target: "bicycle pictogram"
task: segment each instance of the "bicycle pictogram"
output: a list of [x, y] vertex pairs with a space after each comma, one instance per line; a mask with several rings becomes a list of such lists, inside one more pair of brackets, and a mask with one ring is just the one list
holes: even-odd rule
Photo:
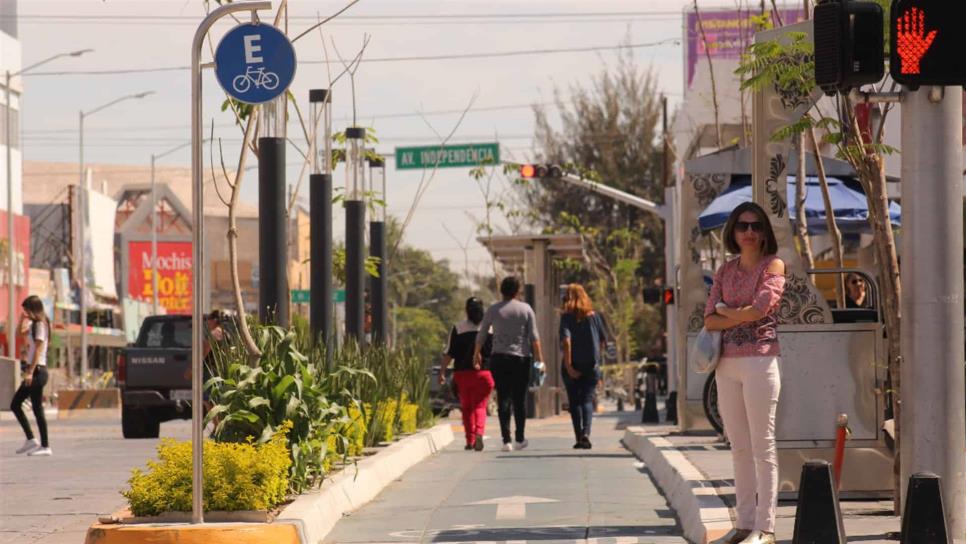
[[279, 85], [279, 78], [277, 74], [273, 72], [266, 71], [264, 66], [257, 68], [248, 65], [245, 73], [237, 75], [232, 81], [232, 86], [235, 91], [239, 93], [246, 93], [253, 85], [255, 89], [262, 88], [269, 90], [273, 90]]

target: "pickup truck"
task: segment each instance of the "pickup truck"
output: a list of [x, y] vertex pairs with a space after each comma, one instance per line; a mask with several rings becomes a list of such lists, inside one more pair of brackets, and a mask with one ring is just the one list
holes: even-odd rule
[[159, 437], [160, 423], [174, 419], [191, 419], [191, 413], [191, 316], [181, 315], [158, 315], [145, 318], [138, 335], [137, 341], [126, 349], [119, 358], [117, 375], [122, 397], [122, 433], [125, 438], [155, 438]]

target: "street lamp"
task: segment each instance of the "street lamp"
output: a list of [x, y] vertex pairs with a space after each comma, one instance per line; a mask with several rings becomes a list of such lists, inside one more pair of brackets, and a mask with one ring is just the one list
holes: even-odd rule
[[85, 236], [86, 194], [84, 152], [84, 122], [85, 118], [123, 101], [131, 99], [141, 99], [154, 93], [152, 90], [123, 96], [88, 111], [79, 110], [79, 157], [80, 175], [78, 187], [78, 209], [80, 213], [78, 225], [79, 251], [77, 257], [79, 276], [81, 334], [81, 366], [80, 370], [81, 386], [85, 384], [88, 367], [87, 340], [87, 298], [85, 294], [86, 288], [86, 251]]
[[386, 228], [385, 224], [386, 204], [386, 173], [384, 157], [376, 155], [373, 151], [367, 158], [369, 169], [370, 200], [373, 204], [373, 217], [370, 223], [370, 254], [378, 259], [377, 266], [377, 277], [372, 278], [370, 282], [371, 286], [370, 297], [372, 312], [372, 323], [371, 338], [374, 343], [386, 343], [388, 339], [387, 276], [386, 255]]
[[7, 353], [9, 357], [15, 358], [15, 341], [16, 335], [13, 330], [14, 326], [15, 302], [14, 265], [14, 240], [13, 195], [11, 116], [11, 86], [13, 77], [24, 74], [33, 69], [57, 59], [64, 57], [77, 57], [94, 50], [90, 49], [84, 49], [55, 55], [21, 69], [13, 74], [8, 69], [5, 73], [5, 124], [7, 200], [8, 268], [8, 292]]
[[[157, 205], [156, 192], [155, 169], [156, 160], [171, 154], [192, 145], [190, 141], [184, 143], [159, 154], [152, 154], [150, 163], [151, 209], [151, 224], [152, 232], [151, 236], [152, 288], [152, 311], [153, 315], [158, 315], [159, 310], [158, 295], [157, 244]], [[201, 142], [206, 142], [207, 138]]]
[[365, 273], [364, 269], [365, 189], [364, 147], [365, 129], [361, 127], [348, 127], [345, 132], [346, 183], [345, 187], [346, 239], [346, 335], [362, 344], [364, 340], [364, 291]]

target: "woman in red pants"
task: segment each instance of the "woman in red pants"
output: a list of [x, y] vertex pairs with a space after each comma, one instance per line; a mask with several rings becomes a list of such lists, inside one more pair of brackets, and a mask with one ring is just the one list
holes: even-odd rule
[[488, 399], [494, 387], [494, 380], [488, 368], [489, 351], [488, 346], [491, 342], [487, 342], [483, 349], [483, 363], [475, 366], [473, 360], [475, 342], [484, 313], [484, 307], [482, 301], [474, 296], [466, 300], [465, 309], [467, 318], [452, 327], [447, 346], [443, 354], [439, 377], [440, 385], [445, 384], [447, 367], [454, 360], [454, 379], [459, 397], [466, 440], [465, 450], [482, 451]]

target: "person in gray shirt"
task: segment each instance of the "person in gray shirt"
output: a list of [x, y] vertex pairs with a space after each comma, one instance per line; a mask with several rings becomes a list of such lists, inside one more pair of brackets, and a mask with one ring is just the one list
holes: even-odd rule
[[[503, 451], [525, 448], [528, 444], [525, 437], [526, 395], [529, 383], [531, 361], [543, 361], [543, 356], [534, 311], [529, 305], [517, 299], [521, 289], [520, 280], [512, 275], [501, 280], [500, 291], [504, 299], [488, 308], [481, 322], [474, 351], [474, 366], [479, 369], [482, 364], [481, 349], [492, 326], [493, 341], [490, 368], [496, 386], [499, 418], [503, 443]], [[511, 442], [510, 425], [511, 413], [515, 422], [515, 444]]]

